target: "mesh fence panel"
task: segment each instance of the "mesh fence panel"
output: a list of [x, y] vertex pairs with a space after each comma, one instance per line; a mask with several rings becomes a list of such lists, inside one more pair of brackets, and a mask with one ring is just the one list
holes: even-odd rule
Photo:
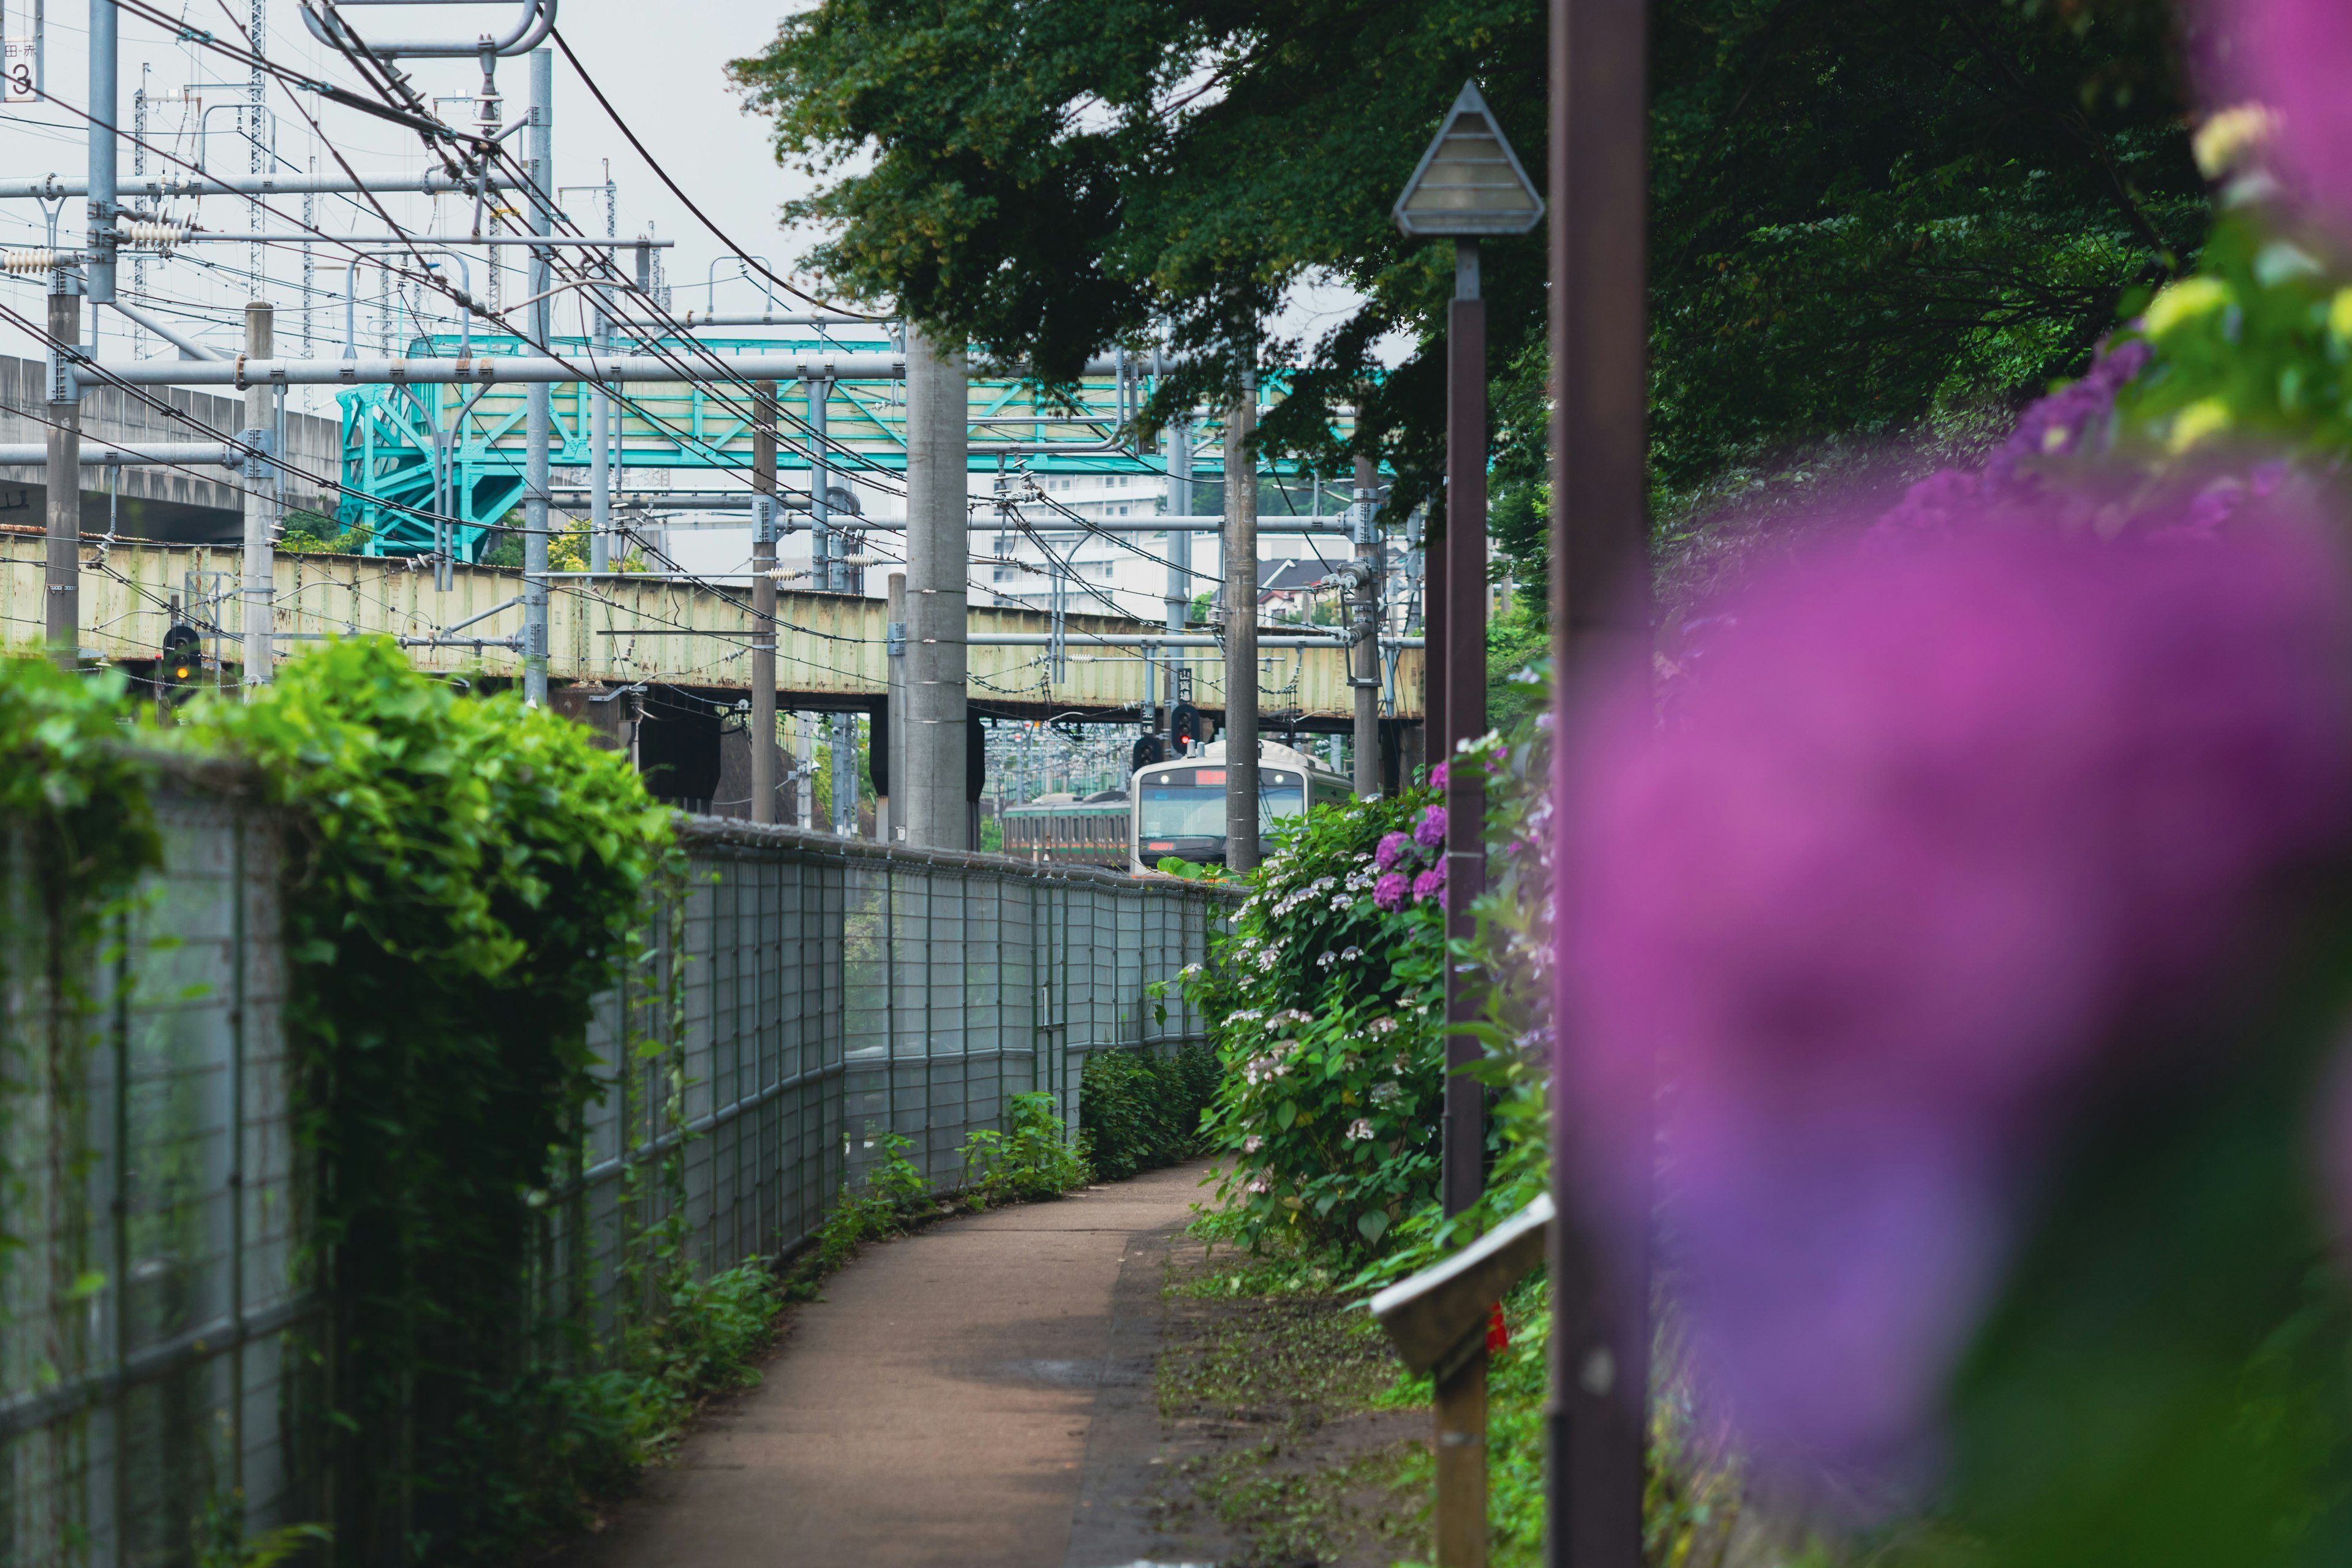
[[[277, 1525], [325, 1518], [327, 1479], [318, 1467], [329, 1310], [303, 1279], [310, 1173], [294, 1139], [278, 909], [278, 847], [268, 826], [231, 800], [174, 784], [157, 796], [165, 866], [117, 913], [61, 994], [47, 983], [49, 932], [10, 844], [0, 893], [0, 992], [10, 1093], [0, 1123], [0, 1568], [184, 1563]], [[587, 1110], [526, 1257], [550, 1362], [593, 1354], [628, 1311], [659, 1311], [667, 1257], [701, 1275], [804, 1242], [835, 1198], [903, 1138], [935, 1189], [956, 1186], [969, 1133], [1003, 1126], [1011, 1096], [1045, 1089], [1076, 1128], [1081, 1062], [1096, 1049], [1167, 1047], [1202, 1037], [1200, 1018], [1171, 995], [1162, 1023], [1146, 987], [1200, 960], [1232, 894], [972, 856], [905, 854], [803, 834], [694, 823], [684, 828], [688, 872], [651, 902], [639, 943], [596, 1008], [590, 1041], [606, 1093]]]

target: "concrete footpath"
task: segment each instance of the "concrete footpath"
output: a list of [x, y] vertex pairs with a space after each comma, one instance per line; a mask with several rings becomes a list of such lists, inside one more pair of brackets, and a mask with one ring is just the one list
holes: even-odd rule
[[[874, 1246], [824, 1286], [824, 1300], [799, 1308], [759, 1387], [718, 1406], [602, 1532], [563, 1555], [564, 1568], [1058, 1568], [1108, 1533], [1083, 1528], [1073, 1543], [1073, 1519], [1121, 1511], [1105, 1493], [1128, 1493], [1158, 1432], [1149, 1381], [1160, 1261], [1197, 1199], [1205, 1165], [1191, 1164], [1048, 1202], [943, 1221], [913, 1237]], [[1092, 1437], [1097, 1471], [1081, 1507]]]

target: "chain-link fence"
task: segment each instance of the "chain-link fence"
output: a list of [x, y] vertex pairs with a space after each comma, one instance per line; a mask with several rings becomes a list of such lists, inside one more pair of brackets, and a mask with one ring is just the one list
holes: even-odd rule
[[[310, 1167], [295, 1136], [278, 918], [278, 842], [252, 809], [182, 780], [158, 795], [165, 865], [53, 985], [54, 936], [12, 850], [0, 942], [9, 1091], [0, 1121], [0, 1568], [229, 1562], [240, 1539], [329, 1513], [320, 1422], [335, 1362], [322, 1298], [306, 1287]], [[786, 1252], [812, 1236], [832, 1201], [902, 1137], [936, 1188], [958, 1184], [960, 1150], [971, 1131], [1003, 1127], [1010, 1096], [1044, 1089], [1076, 1128], [1083, 1058], [1101, 1048], [1165, 1048], [1204, 1037], [1200, 1018], [1172, 994], [1160, 1009], [1146, 987], [1200, 960], [1229, 892], [974, 856], [915, 854], [705, 819], [683, 827], [688, 872], [652, 902], [640, 949], [599, 1006], [591, 1039], [609, 1087], [581, 1129], [577, 1163], [552, 1180], [530, 1264], [546, 1322], [589, 1326], [563, 1338], [567, 1356], [596, 1344], [663, 1279]]]
[[897, 1135], [936, 1189], [960, 1184], [961, 1149], [972, 1131], [1003, 1127], [1012, 1095], [1049, 1091], [1070, 1128], [1083, 1124], [1079, 1070], [1087, 1053], [1107, 1048], [1169, 1049], [1206, 1037], [1201, 1018], [1173, 991], [1159, 1001], [1146, 988], [1205, 958], [1206, 940], [1234, 901], [1228, 890], [1064, 868], [1046, 870], [992, 857], [895, 851], [813, 834], [698, 819], [684, 830], [690, 870], [650, 923], [643, 952], [600, 1009], [593, 1041], [614, 1087], [587, 1117], [583, 1169], [557, 1192], [541, 1255], [550, 1310], [585, 1307], [601, 1332], [622, 1303], [636, 1237], [658, 1231], [677, 1240], [697, 1273], [789, 1250], [810, 1237], [844, 1185], [859, 1183]]
[[303, 1196], [282, 1030], [276, 839], [262, 823], [221, 798], [172, 785], [156, 797], [166, 868], [103, 922], [96, 949], [76, 952], [29, 888], [22, 844], [11, 845], [4, 950], [7, 1100], [0, 1129], [7, 1252], [0, 1274], [0, 1564], [177, 1563], [237, 1539], [245, 1521], [317, 1517], [316, 1443], [301, 1441], [319, 1403], [315, 1367], [293, 1347], [322, 1309], [299, 1279]]

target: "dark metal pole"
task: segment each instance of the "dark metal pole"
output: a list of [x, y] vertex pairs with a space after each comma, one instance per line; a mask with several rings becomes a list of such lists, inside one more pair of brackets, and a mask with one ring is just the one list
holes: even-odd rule
[[1259, 794], [1257, 686], [1257, 500], [1253, 443], [1255, 387], [1254, 373], [1244, 373], [1243, 387], [1229, 407], [1221, 441], [1224, 481], [1226, 532], [1221, 565], [1225, 586], [1225, 674], [1226, 868], [1233, 872], [1247, 872], [1258, 866]]
[[[1561, 734], [1578, 695], [1617, 670], [1641, 671], [1646, 656], [1646, 19], [1644, 0], [1550, 0], [1549, 250], [1551, 260], [1551, 615]], [[1648, 1257], [1615, 1257], [1602, 1268], [1575, 1226], [1575, 1161], [1559, 1075], [1555, 1079], [1554, 1193], [1561, 1220], [1552, 1227], [1549, 1265], [1555, 1300], [1549, 1416], [1550, 1465], [1547, 1556], [1550, 1568], [1637, 1568], [1642, 1561], [1643, 1476], [1648, 1401]], [[1564, 990], [1554, 1009], [1564, 1028], [1571, 1014]]]
[[[1461, 743], [1483, 734], [1486, 729], [1486, 310], [1479, 293], [1477, 242], [1456, 240], [1456, 294], [1450, 306], [1448, 331], [1448, 409], [1444, 728], [1439, 733], [1439, 760], [1454, 758]], [[1447, 1215], [1475, 1205], [1482, 1187], [1486, 1114], [1484, 1087], [1465, 1072], [1480, 1059], [1484, 1049], [1474, 1037], [1454, 1033], [1447, 1037], [1441, 1196]], [[1471, 770], [1448, 770], [1445, 905], [1448, 939], [1468, 939], [1475, 931], [1470, 905], [1484, 889], [1484, 784]], [[1479, 979], [1449, 962], [1445, 968], [1445, 1016], [1452, 1026], [1476, 1021], [1483, 991]]]
[[1378, 468], [1370, 457], [1359, 456], [1354, 462], [1351, 521], [1354, 554], [1360, 573], [1356, 591], [1356, 642], [1350, 671], [1354, 710], [1353, 738], [1353, 781], [1359, 798], [1373, 798], [1381, 794], [1379, 714], [1381, 667], [1379, 637], [1383, 583], [1381, 544], [1373, 524], [1377, 505]]
[[[776, 542], [781, 518], [777, 506], [777, 387], [773, 382], [753, 383], [753, 490], [763, 501], [755, 525], [752, 552], [752, 625], [750, 730], [751, 796], [750, 818], [754, 824], [772, 824], [777, 821], [775, 618], [778, 586], [772, 574], [776, 563]], [[598, 439], [602, 441], [604, 406], [600, 403]]]
[[50, 374], [47, 411], [50, 425], [47, 437], [46, 637], [56, 663], [62, 668], [74, 669], [79, 664], [79, 591], [80, 522], [79, 461], [80, 405], [79, 389], [71, 376], [68, 354], [80, 340], [80, 300], [68, 278], [60, 273], [47, 301]]
[[1432, 770], [1444, 758], [1446, 748], [1444, 717], [1447, 626], [1445, 552], [1443, 540], [1431, 542], [1425, 537], [1423, 571], [1423, 753], [1425, 769]]

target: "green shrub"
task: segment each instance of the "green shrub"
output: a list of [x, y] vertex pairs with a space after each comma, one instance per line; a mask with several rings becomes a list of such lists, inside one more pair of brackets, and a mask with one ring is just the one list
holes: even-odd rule
[[1043, 1091], [1014, 1096], [1009, 1103], [1011, 1129], [1003, 1133], [988, 1128], [971, 1132], [961, 1152], [966, 1199], [976, 1207], [1008, 1199], [1027, 1200], [1055, 1196], [1087, 1181], [1091, 1173], [1085, 1157], [1070, 1143], [1061, 1119], [1054, 1113], [1054, 1096]]
[[1099, 1180], [1117, 1181], [1184, 1160], [1202, 1152], [1202, 1116], [1215, 1096], [1219, 1069], [1215, 1053], [1205, 1045], [1192, 1043], [1168, 1056], [1143, 1049], [1101, 1049], [1087, 1056], [1081, 1072], [1080, 1121], [1083, 1148]]
[[1353, 1259], [1380, 1252], [1395, 1221], [1423, 1205], [1435, 1189], [1442, 1063], [1439, 1032], [1444, 919], [1435, 898], [1384, 911], [1374, 903], [1375, 850], [1385, 834], [1410, 831], [1436, 797], [1421, 790], [1402, 796], [1315, 809], [1260, 869], [1228, 935], [1213, 940], [1210, 963], [1187, 969], [1178, 983], [1208, 1020], [1223, 1071], [1203, 1131], [1231, 1163], [1222, 1170], [1215, 1231], [1259, 1252], [1280, 1245]]
[[[200, 702], [174, 737], [223, 746], [257, 763], [292, 825], [283, 907], [299, 1134], [319, 1163], [314, 1248], [305, 1261], [335, 1302], [332, 1436], [340, 1548], [354, 1558], [503, 1563], [549, 1521], [576, 1509], [580, 1485], [549, 1472], [544, 1423], [579, 1418], [585, 1393], [537, 1373], [522, 1258], [552, 1149], [566, 1143], [596, 1085], [585, 1036], [592, 1001], [626, 955], [650, 886], [677, 862], [668, 821], [620, 756], [593, 748], [584, 729], [513, 695], [476, 699], [415, 672], [388, 638], [330, 642], [291, 662], [248, 702]], [[593, 1436], [577, 1451], [604, 1455], [611, 1444]]]

